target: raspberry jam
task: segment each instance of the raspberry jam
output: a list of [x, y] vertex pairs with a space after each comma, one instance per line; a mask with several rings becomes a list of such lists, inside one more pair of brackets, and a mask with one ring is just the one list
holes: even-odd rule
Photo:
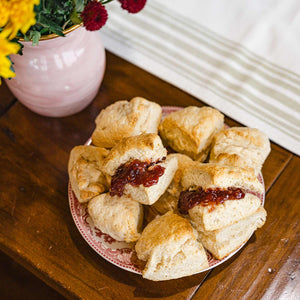
[[[137, 159], [136, 159], [128, 163], [122, 165], [116, 170], [115, 175], [112, 176], [111, 183], [110, 195], [113, 196], [117, 195], [117, 196], [121, 197], [124, 191], [125, 185], [129, 183], [133, 186], [138, 186], [142, 184], [146, 187], [149, 187], [156, 184], [161, 176], [164, 174], [165, 168], [156, 164], [162, 161], [155, 162], [149, 163], [151, 162], [143, 162]], [[166, 159], [164, 157], [162, 160]]]
[[211, 211], [214, 209], [215, 205], [222, 204], [226, 200], [236, 200], [244, 198], [245, 194], [240, 188], [236, 188], [230, 187], [226, 189], [217, 188], [213, 189], [209, 188], [204, 191], [200, 186], [198, 189], [189, 191], [189, 190], [184, 191], [180, 193], [178, 204], [178, 209], [181, 214], [188, 214], [188, 210], [192, 208], [197, 205], [207, 206], [210, 205], [212, 206]]

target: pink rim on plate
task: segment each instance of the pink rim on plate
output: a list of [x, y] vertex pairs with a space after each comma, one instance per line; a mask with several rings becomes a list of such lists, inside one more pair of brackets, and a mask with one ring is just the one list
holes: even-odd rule
[[[142, 274], [142, 271], [134, 261], [133, 257], [134, 253], [134, 244], [132, 243], [121, 242], [117, 241], [94, 226], [93, 222], [87, 211], [87, 205], [79, 202], [71, 188], [71, 184], [69, 182], [68, 191], [68, 195], [70, 208], [73, 219], [79, 231], [88, 244], [102, 257], [111, 263], [121, 268], [134, 273]], [[201, 271], [202, 272], [209, 270], [223, 263], [238, 252], [246, 243], [246, 242], [239, 247], [239, 248], [223, 259], [219, 260], [215, 258], [206, 250], [209, 264], [209, 267]], [[181, 107], [171, 106], [162, 106], [163, 113], [162, 116], [163, 118], [170, 113], [182, 109]], [[262, 205], [264, 205], [265, 193], [258, 195], [261, 200]], [[261, 172], [258, 176], [259, 181], [264, 185], [264, 181]], [[91, 139], [89, 139], [86, 144], [91, 144]], [[251, 235], [248, 240], [250, 239]]]

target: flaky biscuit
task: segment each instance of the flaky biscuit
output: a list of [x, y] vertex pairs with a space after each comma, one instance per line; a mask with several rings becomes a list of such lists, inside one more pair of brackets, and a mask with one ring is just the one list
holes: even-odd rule
[[150, 187], [146, 187], [142, 184], [138, 186], [133, 186], [130, 184], [125, 184], [124, 194], [128, 195], [134, 200], [142, 204], [151, 205], [157, 201], [161, 195], [165, 192], [173, 178], [175, 173], [177, 169], [177, 157], [171, 157], [167, 156], [165, 160], [157, 164], [165, 168], [164, 173], [160, 178], [159, 176], [158, 182]]
[[256, 229], [261, 227], [264, 225], [266, 218], [266, 212], [263, 207], [259, 207], [255, 212], [246, 218], [239, 221], [227, 227], [222, 228], [218, 230], [210, 231], [199, 232], [199, 237], [205, 248], [211, 252], [217, 259], [222, 259], [240, 247], [244, 243], [245, 243]]
[[222, 188], [232, 187], [241, 188], [260, 194], [264, 192], [264, 188], [262, 184], [251, 170], [246, 169], [238, 167], [230, 166], [225, 166], [213, 163], [204, 163], [194, 162], [191, 166], [184, 171], [182, 178], [182, 185], [185, 190], [193, 186], [200, 186], [205, 189], [217, 187]]
[[103, 162], [102, 168], [104, 172], [111, 176], [115, 174], [115, 172], [119, 166], [131, 160], [136, 159], [144, 162], [145, 161], [155, 162], [161, 159], [167, 155], [167, 151], [164, 147], [160, 138], [157, 134], [149, 133], [147, 134], [143, 134], [122, 139], [119, 143], [112, 148], [110, 152], [106, 158]]
[[261, 200], [257, 197], [251, 194], [246, 193], [244, 198], [236, 200], [227, 200], [223, 203], [217, 205], [212, 209], [210, 205], [207, 206], [197, 205], [190, 209], [188, 213], [190, 219], [195, 228], [199, 231], [209, 231], [221, 229], [227, 226], [229, 226], [249, 216], [255, 212], [261, 205]]
[[69, 177], [72, 188], [79, 202], [87, 202], [92, 198], [108, 190], [108, 184], [105, 177], [101, 170], [101, 166], [102, 162], [107, 155], [109, 151], [103, 148], [92, 146], [82, 145], [74, 147], [71, 151], [69, 159], [68, 168]]
[[116, 196], [112, 197], [107, 193], [96, 197], [91, 200], [88, 205], [88, 212], [94, 223], [95, 227], [99, 228], [102, 232], [107, 234], [119, 241], [135, 242], [140, 236], [143, 220], [143, 206], [125, 195], [121, 197]]
[[259, 173], [266, 158], [270, 152], [270, 143], [267, 135], [255, 128], [239, 127], [233, 127], [228, 129], [224, 129], [214, 136], [209, 162], [225, 165], [229, 165], [242, 167], [252, 169], [256, 175]]
[[223, 128], [224, 122], [224, 117], [218, 110], [208, 107], [201, 107], [190, 106], [170, 114], [163, 120], [159, 127], [160, 136], [176, 151], [187, 155], [196, 160], [204, 161], [206, 158], [209, 151], [213, 136]]
[[162, 111], [161, 107], [156, 103], [152, 102], [140, 97], [136, 97], [128, 101], [124, 100], [115, 102], [102, 110], [96, 119], [96, 127], [92, 135], [92, 143], [100, 147], [111, 148], [119, 142], [122, 138], [132, 136], [138, 135], [142, 133], [157, 133]]
[[148, 224], [142, 233], [142, 234], [135, 247], [139, 259], [147, 261], [146, 267], [143, 271], [143, 277], [154, 281], [174, 279], [195, 274], [208, 267], [207, 257], [204, 249], [198, 241], [193, 229], [189, 222], [185, 219], [169, 211], [168, 213], [155, 219]]
[[160, 214], [164, 214], [168, 211], [173, 210], [171, 211], [176, 211], [177, 209], [177, 204], [180, 193], [182, 191], [181, 180], [184, 170], [186, 170], [193, 162], [193, 160], [189, 157], [183, 154], [175, 153], [173, 154], [168, 155], [168, 157], [173, 157], [177, 158], [178, 163], [178, 167], [173, 179], [168, 187], [166, 191], [152, 206], [153, 207], [155, 211], [159, 212]]
[[245, 194], [245, 198], [234, 200], [226, 200], [222, 203], [217, 204], [211, 203], [205, 206], [199, 204], [188, 210], [189, 217], [197, 229], [201, 231], [206, 230], [208, 231], [215, 230], [228, 226], [254, 213], [261, 206], [261, 201], [259, 197], [264, 191], [263, 185], [259, 181], [252, 171], [238, 167], [226, 166], [209, 163], [204, 164], [195, 161], [191, 166], [185, 170], [182, 179], [182, 185], [184, 190], [194, 189], [200, 187], [205, 190], [210, 188], [212, 189], [219, 188], [223, 189], [232, 188], [239, 188], [243, 190]]

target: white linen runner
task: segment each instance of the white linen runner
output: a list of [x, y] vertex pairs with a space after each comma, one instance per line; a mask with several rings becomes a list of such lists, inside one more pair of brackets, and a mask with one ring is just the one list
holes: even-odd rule
[[108, 5], [109, 21], [101, 31], [105, 46], [108, 50], [187, 92], [246, 126], [258, 128], [268, 134], [271, 140], [300, 156], [300, 0], [275, 1], [263, 0], [242, 1], [238, 0], [213, 0], [209, 1], [199, 0], [177, 1], [148, 0], [143, 12], [131, 16], [121, 9], [118, 2]]

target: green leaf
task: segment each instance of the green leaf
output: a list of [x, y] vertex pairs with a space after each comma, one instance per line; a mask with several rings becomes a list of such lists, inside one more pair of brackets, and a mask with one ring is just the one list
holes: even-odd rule
[[39, 5], [35, 5], [34, 10], [36, 13], [40, 13], [38, 12], [42, 11], [42, 0]]
[[73, 24], [80, 24], [82, 21], [80, 17], [79, 17], [77, 12], [74, 10], [71, 16], [71, 20]]
[[53, 21], [49, 18], [43, 15], [40, 15], [39, 22], [42, 25], [47, 28], [49, 28], [50, 31], [60, 36], [64, 36], [61, 26], [58, 25]]
[[76, 12], [80, 12], [81, 13], [83, 11], [84, 7], [84, 0], [75, 0], [73, 1], [75, 5], [74, 6]]
[[48, 34], [49, 30], [48, 28], [42, 28], [40, 31], [40, 33], [41, 35]]
[[82, 21], [79, 14], [83, 11], [85, 5], [89, 0], [40, 0], [39, 5], [35, 5], [34, 9], [36, 16], [37, 23], [31, 27], [25, 36], [19, 32], [18, 37], [24, 37], [25, 40], [32, 40], [33, 44], [37, 44], [41, 36], [49, 34], [54, 33], [60, 36], [64, 36], [63, 30], [75, 24], [80, 24]]
[[40, 37], [41, 37], [41, 33], [38, 31], [33, 31], [32, 34], [32, 44], [33, 46], [38, 45]]
[[[10, 70], [15, 73], [15, 68], [14, 70], [13, 64], [14, 64], [11, 59], [10, 56], [7, 56], [7, 57], [10, 61], [11, 63]], [[9, 79], [10, 79], [10, 78], [9, 77]]]

